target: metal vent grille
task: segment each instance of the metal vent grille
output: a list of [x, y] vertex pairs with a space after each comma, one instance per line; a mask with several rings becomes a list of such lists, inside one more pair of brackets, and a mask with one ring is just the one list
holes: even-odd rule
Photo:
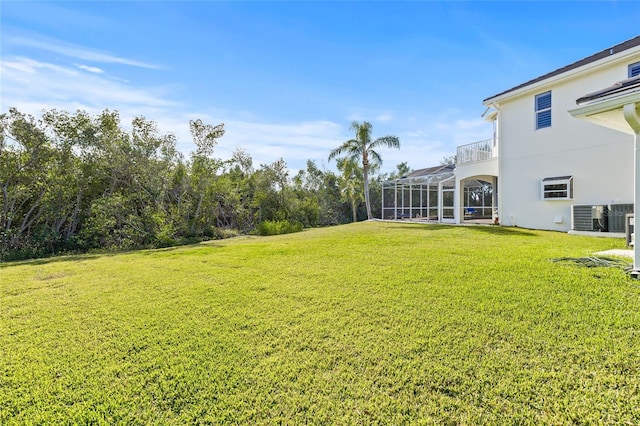
[[[607, 226], [606, 216], [607, 214], [607, 206], [579, 205], [573, 205], [573, 230], [580, 231], [607, 231]], [[597, 210], [593, 208], [596, 207], [603, 213], [601, 218], [594, 217], [594, 214]]]
[[608, 228], [609, 232], [616, 232], [620, 233], [625, 232], [625, 217], [627, 213], [633, 213], [633, 204], [610, 204], [607, 217]]
[[592, 206], [588, 205], [573, 205], [573, 226], [574, 230], [579, 231], [593, 231], [592, 211]]

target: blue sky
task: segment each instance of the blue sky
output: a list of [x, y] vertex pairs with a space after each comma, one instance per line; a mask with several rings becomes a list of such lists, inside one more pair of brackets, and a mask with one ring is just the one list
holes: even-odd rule
[[640, 34], [640, 2], [613, 1], [607, 2], [292, 2], [126, 1], [32, 2], [4, 1], [0, 2], [0, 110], [5, 113], [10, 106], [38, 116], [43, 109], [84, 110], [97, 114], [106, 108], [119, 111], [125, 123], [139, 114], [156, 121], [160, 130], [176, 134], [179, 149], [187, 154], [194, 149], [188, 129], [188, 120], [199, 118], [210, 125], [224, 122], [227, 132], [216, 149], [216, 157], [228, 158], [236, 147], [251, 153], [256, 167], [283, 157], [292, 170], [304, 168], [307, 158], [331, 169], [326, 159], [330, 150], [352, 136], [348, 126], [354, 119], [371, 121], [374, 137], [392, 134], [400, 138], [401, 150], [381, 150], [385, 172], [404, 160], [414, 169], [438, 164], [443, 156], [455, 153], [455, 146], [491, 137], [491, 127], [481, 120], [483, 99], [535, 77]]

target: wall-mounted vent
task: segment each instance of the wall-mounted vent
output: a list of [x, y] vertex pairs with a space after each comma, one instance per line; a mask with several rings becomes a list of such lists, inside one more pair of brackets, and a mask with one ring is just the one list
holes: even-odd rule
[[572, 205], [572, 229], [576, 231], [607, 232], [607, 221], [608, 207], [605, 205]]
[[573, 199], [573, 178], [570, 174], [566, 176], [547, 177], [541, 180], [541, 199], [547, 201]]

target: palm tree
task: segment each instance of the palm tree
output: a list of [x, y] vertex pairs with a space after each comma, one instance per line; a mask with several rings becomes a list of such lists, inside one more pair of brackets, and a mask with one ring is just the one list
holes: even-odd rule
[[350, 202], [351, 205], [353, 222], [357, 222], [357, 207], [359, 202], [363, 201], [362, 184], [363, 180], [362, 169], [358, 164], [358, 162], [349, 157], [337, 159], [337, 167], [341, 174], [339, 178], [339, 184], [341, 188], [341, 192], [346, 200]]
[[350, 130], [354, 130], [356, 135], [354, 139], [347, 140], [341, 145], [330, 152], [328, 159], [329, 161], [343, 154], [355, 161], [361, 161], [364, 185], [364, 194], [368, 220], [373, 218], [371, 211], [369, 189], [369, 173], [372, 165], [381, 164], [382, 160], [379, 154], [374, 150], [380, 147], [400, 148], [400, 140], [395, 136], [387, 136], [381, 137], [372, 141], [371, 136], [372, 125], [368, 122], [361, 122], [353, 121], [350, 126]]

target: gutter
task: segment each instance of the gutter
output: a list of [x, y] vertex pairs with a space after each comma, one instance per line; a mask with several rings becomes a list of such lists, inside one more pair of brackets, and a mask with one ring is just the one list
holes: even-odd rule
[[609, 87], [586, 95], [576, 100], [577, 105], [581, 106], [590, 102], [598, 100], [602, 101], [608, 99], [621, 95], [634, 94], [632, 93], [640, 92], [640, 76], [636, 76], [616, 83]]
[[640, 86], [637, 90], [633, 90], [628, 93], [611, 93], [610, 96], [602, 96], [593, 98], [588, 95], [581, 98], [583, 106], [568, 111], [571, 115], [578, 118], [582, 117], [586, 117], [610, 111], [621, 110], [624, 105], [640, 103]]

